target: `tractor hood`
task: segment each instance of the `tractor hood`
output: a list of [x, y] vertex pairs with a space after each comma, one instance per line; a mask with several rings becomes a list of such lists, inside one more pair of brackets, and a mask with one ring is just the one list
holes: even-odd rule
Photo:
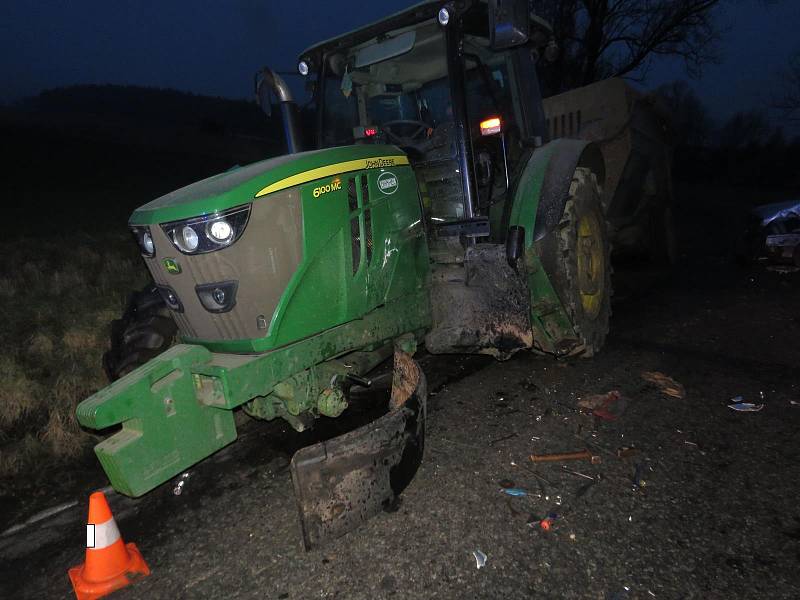
[[384, 167], [408, 163], [405, 154], [395, 146], [379, 145], [360, 145], [333, 148], [292, 154], [261, 161], [244, 167], [238, 167], [192, 184], [160, 197], [136, 209], [129, 220], [129, 225], [150, 225], [210, 214], [247, 203], [276, 191], [325, 177], [371, 167]]

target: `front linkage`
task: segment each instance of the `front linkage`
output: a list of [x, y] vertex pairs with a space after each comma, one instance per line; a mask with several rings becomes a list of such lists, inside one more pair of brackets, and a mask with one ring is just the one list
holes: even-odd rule
[[[336, 417], [348, 406], [343, 390], [349, 380], [356, 380], [395, 352], [395, 369], [390, 413], [367, 426], [334, 439], [300, 450], [291, 463], [306, 546], [311, 547], [324, 537], [343, 534], [391, 502], [413, 476], [421, 459], [424, 432], [425, 378], [412, 358], [418, 338], [431, 319], [423, 295], [415, 301], [409, 299], [387, 305], [359, 319], [290, 345], [259, 355], [216, 354], [199, 345], [178, 344], [78, 405], [78, 422], [96, 431], [121, 424], [122, 428], [94, 448], [115, 490], [137, 498], [237, 439], [232, 409], [241, 406], [252, 416], [270, 419], [280, 415], [299, 431], [309, 427], [317, 415]], [[355, 473], [355, 477], [340, 478], [344, 472]]]

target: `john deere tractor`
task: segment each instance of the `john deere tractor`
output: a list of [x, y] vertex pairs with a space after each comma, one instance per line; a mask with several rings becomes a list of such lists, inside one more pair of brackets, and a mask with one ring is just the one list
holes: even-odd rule
[[[265, 107], [275, 99], [283, 118], [289, 153], [205, 179], [143, 205], [129, 219], [154, 282], [154, 296], [142, 295], [116, 334], [119, 341], [106, 366], [119, 379], [80, 404], [76, 413], [82, 426], [98, 430], [117, 427], [95, 450], [115, 490], [133, 497], [144, 494], [237, 439], [234, 408], [260, 419], [282, 418], [300, 432], [320, 417], [338, 417], [348, 406], [353, 386], [369, 386], [371, 370], [394, 357], [390, 409], [384, 416], [354, 431], [296, 452], [291, 467], [306, 547], [348, 530], [392, 502], [413, 477], [422, 459], [425, 424], [425, 377], [412, 355], [422, 344], [429, 353], [486, 353], [502, 360], [523, 349], [557, 356], [594, 354], [605, 342], [610, 312], [609, 248], [600, 194], [605, 169], [598, 149], [583, 139], [548, 140], [535, 67], [553, 48], [550, 28], [529, 12], [527, 0], [424, 2], [361, 29], [312, 46], [299, 56], [298, 71], [308, 79], [317, 111], [312, 131], [300, 131], [297, 108], [285, 82], [269, 68], [257, 74], [257, 89]], [[179, 343], [158, 354], [175, 324]], [[300, 147], [313, 138], [314, 150]]]

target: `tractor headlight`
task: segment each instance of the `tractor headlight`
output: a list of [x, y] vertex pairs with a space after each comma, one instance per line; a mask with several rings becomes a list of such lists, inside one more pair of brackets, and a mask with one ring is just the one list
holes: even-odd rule
[[162, 229], [179, 251], [185, 254], [198, 254], [210, 252], [224, 248], [234, 243], [242, 235], [248, 220], [251, 206], [247, 204], [220, 212], [162, 224]]
[[151, 233], [150, 232], [149, 227], [133, 227], [132, 231], [140, 248], [142, 255], [151, 258], [155, 255], [155, 248]]

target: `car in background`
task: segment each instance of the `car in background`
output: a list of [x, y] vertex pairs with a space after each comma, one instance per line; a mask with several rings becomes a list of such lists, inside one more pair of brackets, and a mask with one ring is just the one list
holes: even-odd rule
[[800, 200], [783, 202], [758, 206], [751, 210], [747, 226], [744, 233], [737, 242], [736, 254], [739, 261], [746, 264], [762, 258], [774, 263], [789, 264], [800, 267]]

